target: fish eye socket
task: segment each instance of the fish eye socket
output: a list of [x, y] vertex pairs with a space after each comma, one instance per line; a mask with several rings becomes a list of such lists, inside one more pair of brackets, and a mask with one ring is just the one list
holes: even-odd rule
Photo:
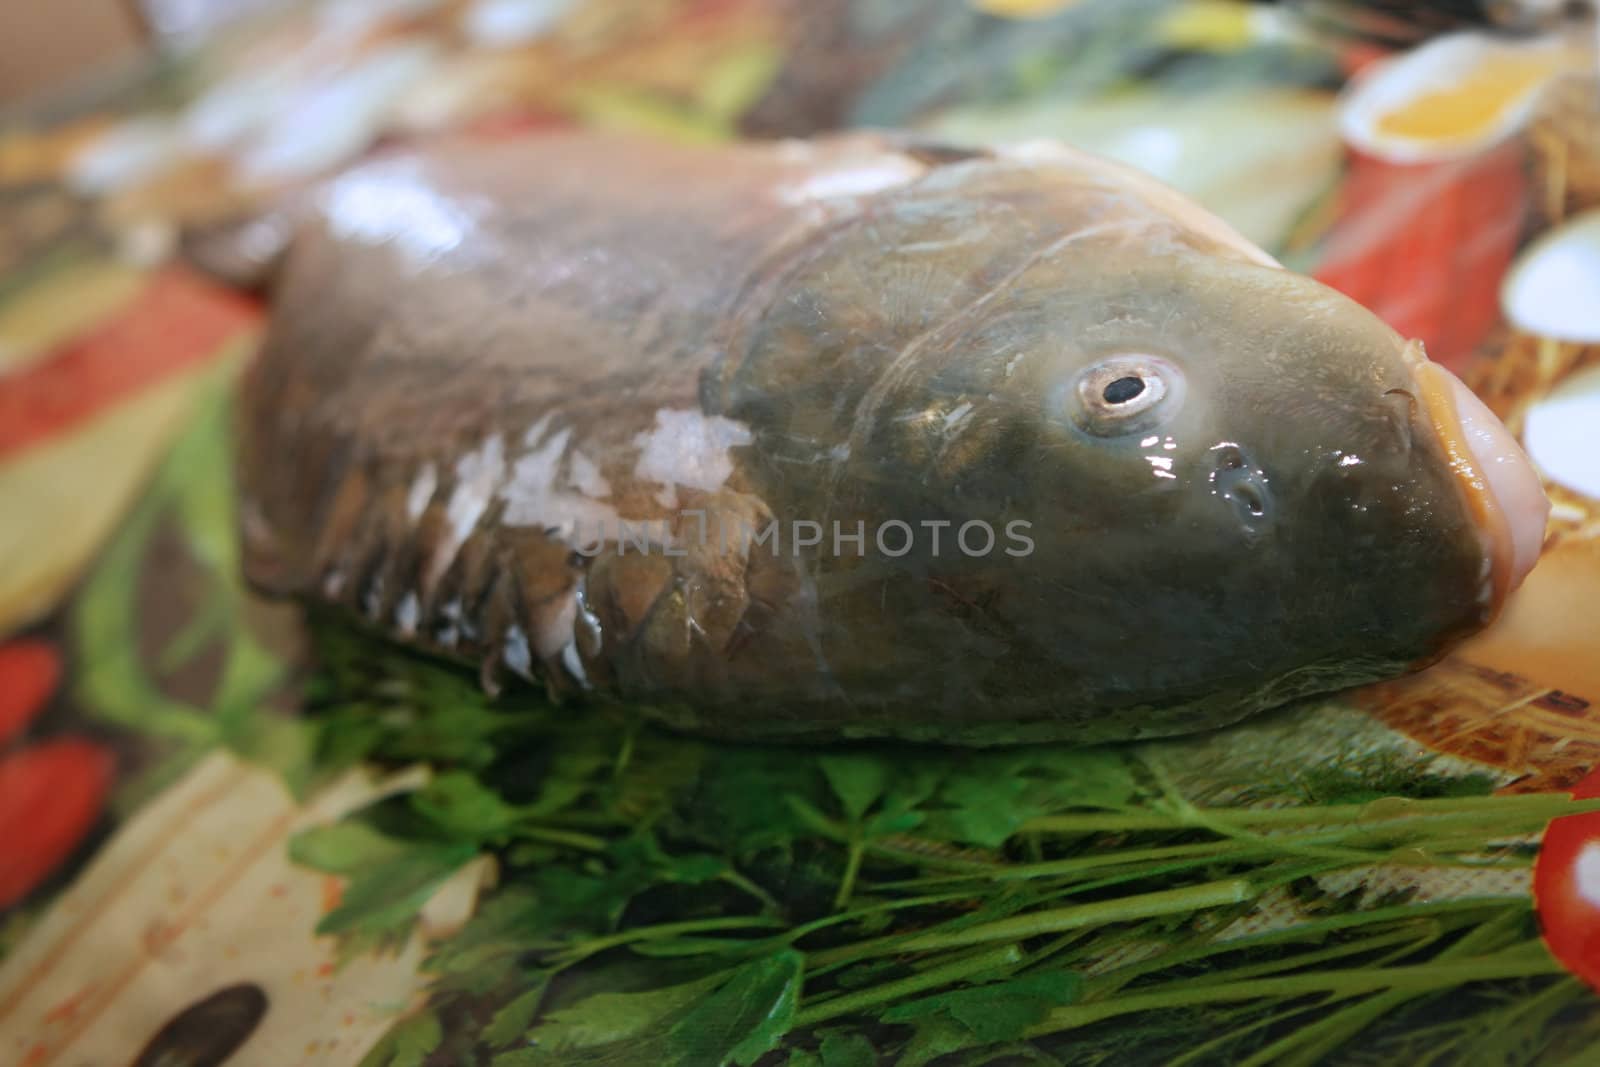
[[1113, 437], [1148, 431], [1168, 420], [1182, 401], [1185, 377], [1176, 365], [1160, 357], [1129, 353], [1105, 357], [1088, 366], [1077, 378], [1070, 402], [1073, 418], [1080, 428], [1096, 436]]

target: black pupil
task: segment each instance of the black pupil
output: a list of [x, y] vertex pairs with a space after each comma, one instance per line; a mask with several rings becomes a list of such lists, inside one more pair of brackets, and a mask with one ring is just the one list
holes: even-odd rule
[[1145, 383], [1141, 377], [1131, 376], [1117, 379], [1108, 384], [1103, 391], [1104, 400], [1110, 404], [1123, 404], [1139, 396], [1145, 390]]

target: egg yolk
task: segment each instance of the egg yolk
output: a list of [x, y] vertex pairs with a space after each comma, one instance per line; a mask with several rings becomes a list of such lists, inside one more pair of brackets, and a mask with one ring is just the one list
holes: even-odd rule
[[1550, 60], [1501, 56], [1482, 61], [1458, 83], [1424, 92], [1378, 119], [1376, 125], [1378, 132], [1391, 136], [1416, 140], [1454, 139], [1474, 136], [1490, 129], [1504, 111], [1524, 94], [1549, 76], [1551, 68]]

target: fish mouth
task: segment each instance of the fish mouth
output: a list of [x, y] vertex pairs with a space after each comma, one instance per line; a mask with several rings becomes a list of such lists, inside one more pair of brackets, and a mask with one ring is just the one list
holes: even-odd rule
[[1417, 401], [1444, 449], [1451, 471], [1461, 489], [1472, 518], [1485, 542], [1489, 566], [1482, 594], [1490, 619], [1497, 615], [1507, 596], [1516, 589], [1536, 564], [1544, 544], [1550, 507], [1540, 477], [1510, 431], [1459, 378], [1443, 367], [1428, 360], [1419, 342], [1413, 341], [1406, 345], [1405, 358], [1417, 387]]

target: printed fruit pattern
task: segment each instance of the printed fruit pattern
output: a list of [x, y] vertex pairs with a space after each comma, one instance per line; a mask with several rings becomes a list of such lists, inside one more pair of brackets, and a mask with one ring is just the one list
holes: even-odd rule
[[73, 855], [98, 822], [115, 777], [115, 759], [109, 748], [82, 736], [70, 734], [23, 743], [22, 734], [49, 702], [63, 673], [59, 652], [43, 640], [20, 639], [0, 647], [0, 910], [20, 903]]
[[1523, 145], [1514, 142], [1470, 159], [1440, 164], [1400, 166], [1354, 153], [1339, 194], [1341, 224], [1335, 229], [1315, 277], [1369, 307], [1402, 335], [1421, 338], [1431, 358], [1459, 372], [1499, 322], [1499, 287], [1522, 235], [1523, 216], [1505, 207], [1527, 201]]

